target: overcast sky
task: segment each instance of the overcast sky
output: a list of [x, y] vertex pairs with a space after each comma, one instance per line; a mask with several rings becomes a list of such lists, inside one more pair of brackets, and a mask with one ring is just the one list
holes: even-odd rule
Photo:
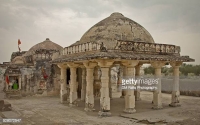
[[160, 43], [173, 44], [181, 46], [181, 55], [188, 55], [196, 60], [195, 64], [200, 64], [200, 0], [0, 0], [0, 43], [1, 41], [0, 50], [0, 63], [11, 60], [10, 59], [11, 52], [18, 51], [17, 40], [20, 39], [22, 43], [20, 48], [24, 51], [26, 51], [36, 44], [43, 41], [47, 38], [60, 45], [65, 47], [81, 39], [81, 37], [88, 29], [101, 20], [109, 16], [114, 12], [120, 12], [125, 16], [137, 22], [147, 29], [153, 37], [156, 43]]

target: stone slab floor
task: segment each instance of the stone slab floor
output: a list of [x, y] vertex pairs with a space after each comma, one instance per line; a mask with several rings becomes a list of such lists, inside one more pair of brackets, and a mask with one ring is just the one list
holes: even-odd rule
[[[125, 114], [122, 112], [124, 108], [124, 98], [114, 99], [111, 100], [111, 107], [112, 117], [98, 117], [99, 105], [99, 99], [95, 99], [95, 107], [96, 111], [87, 113], [83, 110], [84, 108], [84, 102], [79, 101], [79, 107], [70, 107], [66, 104], [59, 104], [59, 97], [50, 97], [32, 96], [26, 97], [19, 99], [13, 99], [5, 100], [12, 104], [14, 110], [7, 112], [0, 112], [0, 118], [20, 118], [23, 120], [18, 124], [23, 125], [146, 125], [148, 124], [163, 125], [167, 124], [172, 125], [200, 125], [200, 98], [197, 97], [181, 96], [182, 106], [174, 108], [172, 107], [167, 107], [170, 102], [171, 94], [163, 94], [163, 101], [164, 109], [158, 110], [151, 110], [152, 92], [141, 92], [142, 101], [136, 101], [136, 107], [137, 113], [133, 114]], [[18, 123], [14, 123], [12, 124], [16, 124]]]

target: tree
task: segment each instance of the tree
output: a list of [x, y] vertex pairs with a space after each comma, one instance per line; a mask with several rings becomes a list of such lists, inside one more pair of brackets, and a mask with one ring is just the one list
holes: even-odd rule
[[155, 70], [152, 66], [151, 66], [144, 68], [144, 71], [145, 75], [148, 74], [154, 74]]

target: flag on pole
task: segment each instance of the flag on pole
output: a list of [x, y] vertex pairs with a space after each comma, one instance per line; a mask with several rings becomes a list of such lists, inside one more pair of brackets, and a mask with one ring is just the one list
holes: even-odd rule
[[18, 45], [22, 44], [21, 43], [20, 39], [18, 39]]
[[9, 78], [10, 77], [6, 76], [6, 83], [9, 84]]
[[21, 43], [20, 39], [18, 39], [18, 48], [20, 53], [21, 51], [21, 50], [19, 46]]

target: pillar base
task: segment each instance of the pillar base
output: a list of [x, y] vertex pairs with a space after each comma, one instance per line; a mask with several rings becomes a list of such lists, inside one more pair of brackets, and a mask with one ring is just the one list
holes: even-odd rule
[[65, 103], [67, 101], [68, 97], [68, 95], [67, 90], [61, 90], [60, 93], [60, 99], [61, 103]]
[[109, 111], [99, 111], [98, 115], [102, 117], [110, 117], [111, 116], [111, 112]]
[[70, 92], [69, 99], [71, 104], [75, 104], [78, 98], [77, 97], [77, 92]]
[[169, 103], [169, 106], [174, 107], [176, 107], [181, 106], [180, 101], [180, 91], [173, 91], [172, 94], [172, 100], [170, 105]]
[[153, 95], [153, 103], [152, 101], [153, 105], [152, 109], [162, 109], [163, 108], [162, 103], [162, 93], [158, 92], [154, 92]]
[[96, 110], [93, 108], [85, 108], [83, 109], [87, 112], [91, 112]]
[[136, 112], [135, 108], [126, 108], [128, 109], [124, 109], [124, 111], [125, 113], [132, 114]]
[[172, 103], [168, 105], [171, 107], [180, 107], [182, 105], [179, 103]]
[[91, 103], [86, 103], [85, 105], [85, 109], [83, 110], [88, 111], [94, 111], [95, 110], [94, 107], [94, 102], [93, 104]]

